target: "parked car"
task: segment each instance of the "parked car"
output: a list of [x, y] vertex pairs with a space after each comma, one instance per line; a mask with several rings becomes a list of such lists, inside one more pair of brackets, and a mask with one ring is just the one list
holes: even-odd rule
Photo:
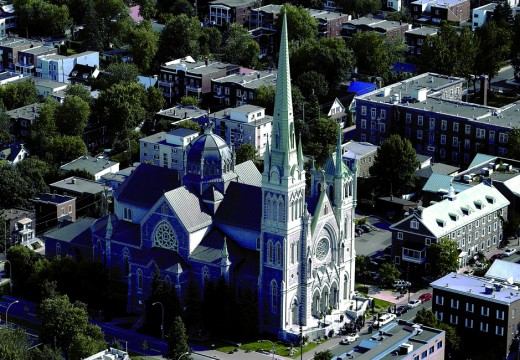
[[396, 280], [393, 284], [393, 287], [398, 288], [402, 288], [411, 286], [411, 284], [410, 282], [399, 279], [400, 280]]
[[504, 254], [504, 256], [508, 257], [517, 252], [516, 248], [506, 248], [503, 254]]
[[372, 227], [366, 224], [362, 224], [358, 226], [364, 230], [364, 232], [368, 233], [368, 232], [372, 231]]
[[382, 326], [386, 325], [391, 322], [395, 320], [397, 316], [395, 314], [385, 313], [381, 315], [380, 315], [378, 319], [372, 325], [378, 328]]
[[420, 295], [418, 299], [422, 302], [425, 302], [431, 300], [432, 296], [432, 294], [430, 293], [425, 293], [421, 295]]
[[364, 229], [363, 230], [360, 226], [356, 226], [355, 229], [355, 233], [359, 235], [357, 236], [359, 236], [365, 232]]
[[359, 339], [359, 335], [356, 333], [350, 333], [344, 338], [340, 341], [340, 344], [346, 345], [350, 344], [355, 341]]
[[497, 253], [499, 254], [494, 254], [494, 255], [490, 257], [490, 261], [493, 261], [498, 259], [502, 259], [506, 256], [505, 255], [504, 253]]
[[400, 316], [408, 312], [408, 307], [404, 305], [401, 305], [397, 307], [395, 313], [398, 316]]
[[407, 306], [409, 309], [413, 309], [413, 308], [417, 307], [422, 304], [422, 301], [420, 300], [410, 300], [407, 305]]

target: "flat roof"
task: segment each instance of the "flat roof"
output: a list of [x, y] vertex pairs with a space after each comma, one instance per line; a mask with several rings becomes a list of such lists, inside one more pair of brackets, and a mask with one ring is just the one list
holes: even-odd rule
[[253, 9], [253, 11], [269, 13], [274, 14], [278, 14], [282, 11], [281, 10], [282, 5], [272, 4], [268, 4], [270, 5], [267, 5]]
[[199, 118], [207, 115], [208, 111], [196, 107], [190, 106], [179, 106], [181, 105], [162, 110], [161, 110], [155, 114], [166, 117], [171, 117], [176, 120], [185, 117], [188, 119], [193, 118]]
[[34, 215], [34, 211], [25, 210], [21, 209], [13, 208], [9, 208], [11, 209], [4, 209], [3, 213], [2, 214], [4, 220], [12, 220], [16, 219], [21, 216], [27, 216]]
[[73, 197], [70, 196], [47, 193], [43, 193], [45, 194], [40, 194], [34, 197], [32, 200], [37, 202], [41, 202], [55, 204], [60, 204], [68, 202], [77, 198]]
[[103, 158], [99, 158], [85, 155], [68, 163], [61, 166], [59, 170], [84, 170], [92, 174], [95, 174], [107, 168], [119, 163], [117, 163]]
[[[490, 279], [463, 274], [458, 274], [453, 272], [429, 284], [435, 289], [456, 293], [497, 303], [508, 305], [520, 300], [520, 293], [516, 285], [510, 285], [500, 282], [501, 288], [500, 290], [496, 291], [498, 287], [494, 285], [499, 283]], [[486, 287], [493, 288], [493, 291], [486, 291]]]
[[273, 116], [267, 115], [266, 114], [263, 118], [252, 120], [254, 121], [246, 122], [235, 120], [230, 118], [230, 111], [236, 110], [233, 108], [227, 108], [210, 114], [209, 119], [213, 121], [214, 119], [229, 121], [239, 123], [243, 125], [248, 125], [259, 126], [264, 124], [271, 123], [273, 120]]
[[423, 26], [415, 28], [405, 31], [405, 34], [422, 35], [426, 36], [431, 35], [435, 35], [437, 34], [439, 29], [435, 27]]
[[232, 83], [241, 84], [243, 88], [250, 89], [256, 89], [262, 86], [268, 85], [275, 86], [276, 84], [277, 70], [273, 71], [256, 71], [249, 73], [240, 73], [232, 74], [227, 76], [211, 80], [215, 83]]
[[358, 142], [352, 140], [342, 145], [342, 149], [347, 152], [343, 153], [343, 157], [352, 158], [359, 158], [368, 155], [368, 154], [376, 152], [379, 147], [370, 143], [366, 142]]
[[45, 46], [39, 46], [23, 50], [20, 51], [20, 53], [32, 54], [37, 55], [48, 53], [50, 51], [58, 52], [57, 51], [57, 49], [53, 47], [44, 45]]
[[74, 192], [81, 193], [95, 194], [100, 193], [104, 191], [105, 187], [104, 185], [92, 180], [85, 179], [77, 177], [70, 177], [50, 184], [50, 187], [52, 187]]
[[65, 88], [69, 85], [67, 83], [59, 82], [51, 80], [44, 79], [36, 77], [32, 79], [35, 83], [36, 86], [41, 86], [50, 88], [55, 89]]
[[209, 2], [209, 5], [223, 5], [231, 7], [245, 6], [250, 4], [254, 4], [256, 0], [215, 0]]
[[31, 119], [31, 120], [35, 119], [38, 115], [42, 104], [38, 103], [34, 103], [34, 104], [27, 105], [22, 107], [10, 110], [6, 112], [11, 118], [16, 118]]

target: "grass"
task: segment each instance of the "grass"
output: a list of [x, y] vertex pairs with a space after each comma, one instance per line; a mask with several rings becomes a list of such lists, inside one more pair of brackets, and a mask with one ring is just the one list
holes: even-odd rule
[[[272, 346], [270, 342], [266, 341], [262, 342], [254, 341], [256, 342], [252, 342], [241, 344], [238, 349], [248, 352], [255, 352], [261, 350], [269, 352], [272, 350]], [[289, 347], [283, 343], [274, 341], [275, 349], [275, 353], [280, 356], [289, 357], [296, 359], [300, 356], [300, 348], [296, 346], [294, 348], [295, 351], [291, 357], [290, 352], [290, 347]], [[221, 352], [228, 353], [233, 352], [236, 347], [223, 342], [215, 341], [210, 342], [208, 347], [213, 348]], [[313, 349], [319, 345], [318, 343], [314, 342], [308, 342], [303, 348], [304, 353]]]

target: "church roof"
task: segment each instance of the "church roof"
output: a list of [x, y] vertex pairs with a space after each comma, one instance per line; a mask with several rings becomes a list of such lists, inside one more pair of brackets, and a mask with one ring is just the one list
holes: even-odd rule
[[119, 202], [124, 202], [142, 207], [149, 208], [166, 192], [178, 187], [180, 183], [177, 172], [171, 169], [161, 167], [144, 163], [138, 166], [122, 184], [116, 189], [116, 197]]
[[262, 177], [261, 173], [259, 171], [251, 160], [235, 165], [235, 172], [238, 176], [238, 182], [254, 186], [261, 187]]
[[69, 224], [47, 232], [43, 236], [46, 238], [51, 238], [59, 241], [71, 243], [77, 241], [80, 237], [89, 239], [91, 235], [90, 226], [95, 222], [95, 218], [85, 217], [86, 218], [81, 218], [76, 221]]
[[[336, 153], [332, 153], [328, 158], [324, 166], [324, 169], [327, 174], [336, 174], [336, 163], [337, 165], [336, 156], [337, 158]], [[341, 168], [340, 173], [343, 174], [349, 174], [350, 172], [347, 166], [341, 160], [340, 164]]]
[[167, 271], [175, 272], [178, 264], [180, 265], [183, 271], [191, 267], [176, 251], [167, 250], [159, 248], [152, 248], [145, 251], [135, 252], [133, 257], [131, 257], [130, 264], [136, 264], [142, 266], [147, 267], [153, 262], [161, 269], [167, 269]]
[[231, 151], [224, 139], [213, 133], [210, 126], [207, 126], [203, 134], [194, 139], [188, 146], [186, 150], [187, 152], [187, 159], [189, 163], [195, 163], [199, 164], [202, 158], [204, 157], [205, 163], [215, 162], [216, 163], [220, 163], [223, 158], [231, 160], [232, 156]]
[[259, 231], [260, 231], [262, 212], [262, 191], [260, 187], [253, 186], [235, 182], [231, 182], [227, 188], [225, 196], [216, 213], [215, 218], [218, 223]]
[[[112, 222], [113, 232], [112, 230], [111, 241], [138, 247], [141, 243], [140, 238], [140, 228], [139, 224], [135, 224], [131, 222], [123, 220], [118, 219], [115, 214], [110, 214]], [[93, 235], [100, 238], [104, 239], [106, 235], [106, 231], [108, 216], [104, 216], [93, 223], [91, 227]]]
[[183, 186], [165, 193], [164, 196], [188, 232], [192, 232], [211, 225], [212, 221], [212, 217], [206, 210], [206, 208], [202, 201], [202, 199], [198, 197], [196, 192], [191, 187]]
[[222, 200], [224, 197], [222, 193], [217, 189], [213, 186], [211, 186], [206, 189], [202, 195], [203, 200], [216, 202]]

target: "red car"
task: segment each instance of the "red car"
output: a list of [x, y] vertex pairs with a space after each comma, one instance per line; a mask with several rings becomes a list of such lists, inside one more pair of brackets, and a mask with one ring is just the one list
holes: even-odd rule
[[425, 302], [431, 300], [432, 296], [432, 294], [430, 293], [425, 293], [421, 295], [420, 295], [418, 299], [422, 302], [424, 303]]

